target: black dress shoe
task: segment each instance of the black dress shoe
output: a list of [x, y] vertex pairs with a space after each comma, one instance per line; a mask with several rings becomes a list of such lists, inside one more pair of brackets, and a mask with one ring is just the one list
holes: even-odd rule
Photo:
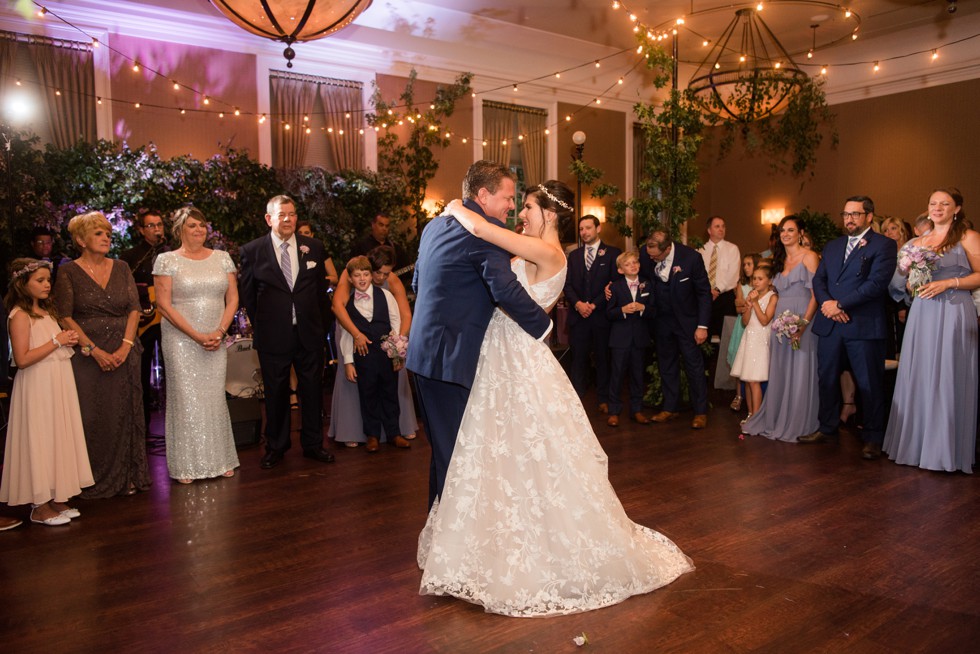
[[263, 456], [260, 463], [260, 467], [263, 469], [271, 469], [280, 463], [283, 458], [283, 453], [270, 451]]
[[838, 434], [826, 434], [818, 430], [813, 433], [797, 437], [797, 442], [807, 444], [828, 442], [831, 441], [836, 442], [838, 438]]
[[334, 455], [321, 447], [303, 451], [303, 456], [324, 463], [331, 463], [335, 461]]

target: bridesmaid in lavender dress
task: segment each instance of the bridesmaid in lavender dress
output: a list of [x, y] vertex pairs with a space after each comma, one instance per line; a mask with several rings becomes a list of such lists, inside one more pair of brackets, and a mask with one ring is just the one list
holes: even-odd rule
[[[768, 387], [759, 411], [744, 422], [742, 430], [744, 434], [763, 436], [770, 439], [795, 443], [798, 436], [811, 433], [818, 428], [817, 337], [812, 334], [808, 325], [792, 339], [784, 339], [781, 344], [775, 336], [769, 340], [771, 349]], [[804, 225], [798, 217], [790, 215], [783, 218], [778, 227], [779, 241], [774, 248], [773, 263], [774, 278], [773, 284], [779, 296], [775, 311], [776, 317], [788, 310], [802, 317], [809, 323], [818, 308], [812, 293], [812, 280], [819, 263], [819, 255], [802, 245]], [[792, 349], [793, 340], [799, 342], [799, 350]]]
[[[971, 297], [971, 290], [980, 287], [980, 234], [965, 227], [962, 196], [955, 188], [934, 191], [929, 200], [929, 214], [935, 225], [933, 231], [906, 244], [903, 251], [912, 246], [926, 247], [939, 253], [940, 257], [930, 283], [921, 287], [909, 310], [901, 359], [883, 446], [890, 459], [902, 464], [933, 470], [971, 472], [975, 461], [978, 335], [977, 313]], [[905, 291], [906, 278], [897, 272], [892, 284], [893, 298], [898, 299]]]

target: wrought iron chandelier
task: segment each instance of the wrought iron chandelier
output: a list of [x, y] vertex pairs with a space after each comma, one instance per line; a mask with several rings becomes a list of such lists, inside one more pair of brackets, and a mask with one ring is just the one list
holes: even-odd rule
[[726, 120], [752, 122], [781, 111], [809, 77], [801, 70], [757, 12], [748, 8], [740, 9], [700, 64], [687, 86], [701, 99], [706, 110]]
[[371, 5], [371, 0], [210, 0], [214, 6], [239, 27], [259, 36], [285, 43], [286, 47], [283, 54], [287, 61], [287, 67], [291, 67], [295, 52], [292, 47], [292, 43], [319, 39], [330, 35], [347, 26], [366, 9]]

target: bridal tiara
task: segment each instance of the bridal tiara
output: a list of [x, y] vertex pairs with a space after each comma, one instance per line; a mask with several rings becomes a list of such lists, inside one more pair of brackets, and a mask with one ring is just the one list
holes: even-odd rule
[[563, 208], [569, 211], [573, 211], [572, 207], [565, 202], [561, 200], [551, 193], [543, 184], [540, 184], [536, 187], [542, 192], [553, 202]]

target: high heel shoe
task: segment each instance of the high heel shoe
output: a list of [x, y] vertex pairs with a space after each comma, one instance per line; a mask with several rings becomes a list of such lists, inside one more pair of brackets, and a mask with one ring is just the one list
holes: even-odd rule
[[752, 416], [753, 415], [752, 413], [748, 413], [745, 419], [744, 419], [740, 421], [740, 425], [744, 425]]
[[291, 387], [290, 392], [290, 409], [299, 409], [300, 407], [297, 394], [297, 389]]
[[743, 400], [743, 397], [737, 394], [730, 405], [730, 409], [735, 412], [738, 412], [741, 408]]
[[[843, 405], [840, 416], [840, 424], [846, 426], [853, 426], [855, 421], [854, 418], [857, 412], [855, 403], [851, 402], [844, 402]], [[851, 406], [850, 410], [846, 409]]]

